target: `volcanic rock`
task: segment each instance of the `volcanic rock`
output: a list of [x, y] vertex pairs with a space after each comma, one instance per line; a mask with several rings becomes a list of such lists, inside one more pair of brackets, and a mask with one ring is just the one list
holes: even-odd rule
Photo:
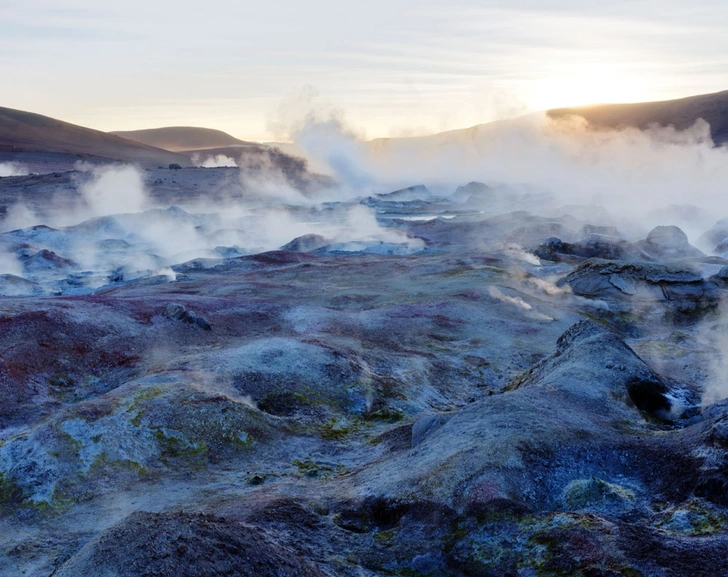
[[569, 286], [575, 294], [592, 298], [604, 299], [617, 310], [630, 311], [637, 302], [644, 311], [659, 310], [690, 315], [713, 309], [717, 306], [721, 297], [721, 292], [714, 283], [704, 280], [700, 274], [685, 266], [640, 262], [618, 262], [600, 259], [591, 259], [586, 261], [575, 270], [557, 282], [557, 286]]
[[177, 303], [171, 303], [167, 304], [163, 315], [171, 319], [179, 320], [183, 319], [187, 311], [185, 306]]
[[[511, 384], [507, 392], [489, 397], [451, 416], [447, 422], [429, 434], [410, 451], [387, 463], [388, 471], [399, 471], [384, 479], [378, 467], [360, 473], [359, 477], [368, 491], [378, 491], [399, 499], [429, 499], [462, 507], [486, 504], [497, 499], [506, 499], [531, 509], [552, 507], [570, 483], [592, 477], [623, 486], [635, 493], [643, 491], [651, 481], [642, 475], [644, 460], [639, 466], [618, 447], [630, 442], [625, 437], [625, 425], [638, 436], [650, 428], [644, 414], [660, 420], [680, 420], [686, 405], [696, 401], [690, 392], [667, 381], [655, 373], [611, 331], [591, 321], [583, 321], [570, 329], [559, 339], [556, 352], [535, 365]], [[678, 398], [693, 399], [679, 403]]]
[[690, 245], [686, 234], [677, 226], [658, 226], [650, 231], [646, 239], [638, 243], [638, 247], [645, 251], [646, 253], [656, 260], [696, 257], [704, 256], [702, 251]]
[[60, 269], [73, 267], [74, 263], [70, 260], [66, 259], [47, 249], [44, 249], [22, 260], [25, 269], [29, 271], [48, 270]]
[[556, 237], [549, 238], [531, 252], [542, 259], [557, 262], [565, 260], [575, 260], [568, 257], [579, 257], [576, 260], [594, 258], [610, 260], [630, 260], [637, 259], [644, 255], [630, 243], [618, 237], [599, 234], [591, 234], [573, 243], [567, 243]]
[[320, 235], [314, 234], [308, 234], [296, 238], [282, 246], [280, 250], [286, 251], [305, 252], [311, 252], [324, 247], [331, 243], [331, 241]]
[[136, 512], [88, 543], [56, 572], [57, 577], [141, 577], [164, 576], [194, 577], [220, 575], [233, 575], [243, 577], [326, 577], [325, 573], [256, 527], [209, 515], [184, 513], [158, 513]]

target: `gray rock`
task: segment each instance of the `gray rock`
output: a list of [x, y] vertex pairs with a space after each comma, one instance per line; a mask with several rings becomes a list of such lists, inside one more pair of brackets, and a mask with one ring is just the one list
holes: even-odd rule
[[581, 264], [578, 268], [557, 282], [557, 286], [569, 286], [575, 294], [587, 297], [604, 299], [619, 310], [631, 310], [634, 296], [638, 298], [641, 305], [649, 308], [658, 305], [665, 311], [684, 313], [696, 313], [713, 309], [718, 305], [722, 294], [715, 283], [704, 280], [701, 275], [688, 268], [674, 265], [640, 262], [620, 262], [597, 259], [590, 259]]
[[573, 481], [566, 486], [563, 493], [563, 500], [570, 509], [575, 510], [594, 509], [598, 510], [628, 508], [632, 506], [635, 500], [635, 493], [628, 488], [615, 483], [611, 483], [597, 477], [592, 477], [588, 479], [580, 479]]
[[689, 245], [687, 236], [678, 226], [657, 226], [649, 232], [645, 242], [653, 246], [668, 249], [681, 249]]
[[212, 327], [208, 321], [202, 316], [198, 316], [196, 320], [196, 324], [201, 328], [208, 331], [212, 330]]
[[700, 250], [690, 244], [686, 235], [678, 226], [657, 226], [650, 232], [645, 240], [637, 244], [640, 249], [644, 250], [647, 254], [656, 259], [696, 257], [705, 256]]
[[728, 419], [722, 419], [714, 424], [711, 429], [711, 434], [714, 439], [720, 443], [724, 445], [728, 445]]
[[625, 277], [623, 277], [617, 274], [612, 274], [609, 278], [609, 282], [614, 286], [620, 290], [625, 294], [630, 295], [635, 295], [637, 291], [634, 283], [632, 279]]
[[176, 320], [180, 320], [184, 318], [187, 311], [185, 306], [177, 303], [168, 303], [165, 308], [164, 315], [168, 318]]
[[299, 252], [311, 252], [326, 246], [331, 242], [321, 235], [315, 234], [308, 234], [296, 238], [282, 246], [280, 250]]
[[556, 237], [548, 238], [540, 245], [531, 251], [540, 258], [557, 262], [567, 260], [571, 257], [576, 257], [580, 259], [599, 258], [610, 260], [637, 259], [644, 255], [630, 243], [620, 238], [598, 234], [591, 234], [573, 243], [567, 243]]
[[21, 259], [26, 270], [31, 271], [55, 270], [73, 267], [75, 264], [70, 260], [60, 256], [50, 250], [44, 249], [25, 259]]

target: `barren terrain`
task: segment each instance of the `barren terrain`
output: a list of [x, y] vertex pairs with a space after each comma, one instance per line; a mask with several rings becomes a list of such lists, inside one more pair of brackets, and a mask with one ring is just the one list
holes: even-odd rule
[[725, 366], [728, 227], [722, 214], [657, 204], [649, 219], [631, 218], [588, 203], [567, 206], [546, 190], [500, 183], [464, 182], [460, 185], [338, 192], [333, 182], [301, 170], [292, 175], [262, 168], [138, 168], [116, 165], [0, 177], [0, 574], [36, 576], [268, 575], [333, 576], [714, 576], [728, 573], [728, 410]]

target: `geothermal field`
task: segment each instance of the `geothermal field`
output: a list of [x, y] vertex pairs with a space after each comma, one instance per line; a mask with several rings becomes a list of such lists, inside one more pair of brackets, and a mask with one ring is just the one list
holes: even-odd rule
[[307, 161], [273, 147], [236, 142], [172, 146], [167, 140], [135, 146], [122, 136], [95, 135], [107, 148], [76, 150], [0, 147], [0, 575], [33, 577], [188, 576], [368, 577], [485, 576], [663, 577], [728, 575], [728, 200], [728, 150], [718, 147], [717, 125], [695, 118], [687, 126], [597, 127], [571, 116], [534, 115], [433, 136], [361, 142], [335, 122], [310, 122], [296, 136]]

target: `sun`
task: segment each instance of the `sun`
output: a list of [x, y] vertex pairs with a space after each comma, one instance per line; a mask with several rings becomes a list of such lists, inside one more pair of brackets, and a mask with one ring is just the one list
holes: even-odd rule
[[529, 91], [529, 105], [535, 110], [546, 110], [554, 108], [597, 104], [638, 102], [650, 99], [649, 91], [645, 85], [644, 80], [620, 70], [610, 70], [603, 67], [583, 66], [578, 69], [536, 80]]

